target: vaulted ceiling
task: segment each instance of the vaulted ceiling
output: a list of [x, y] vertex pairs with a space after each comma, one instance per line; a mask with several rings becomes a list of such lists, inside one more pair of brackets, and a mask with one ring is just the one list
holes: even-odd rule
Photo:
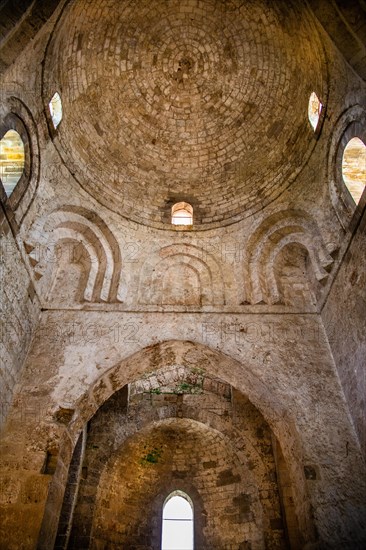
[[196, 222], [205, 227], [230, 223], [261, 209], [281, 194], [293, 181], [314, 147], [313, 133], [306, 116], [309, 97], [314, 88], [321, 97], [326, 93], [324, 54], [317, 26], [307, 7], [287, 0], [278, 0], [274, 7], [269, 1], [245, 4], [210, 1], [194, 7], [189, 0], [151, 1], [139, 0], [138, 5], [127, 2], [96, 0], [90, 4], [78, 0], [67, 6], [53, 33], [46, 55], [44, 74], [44, 98], [52, 97], [55, 89], [61, 90], [65, 123], [59, 127], [56, 146], [63, 160], [84, 189], [109, 208], [139, 222], [155, 226], [167, 203], [183, 199], [193, 205]]
[[310, 93], [315, 90], [321, 99], [327, 95], [327, 71], [326, 32], [358, 75], [366, 80], [366, 2], [362, 0], [305, 1], [289, 0], [243, 2], [239, 0], [209, 1], [193, 6], [189, 0], [123, 2], [119, 0], [70, 1], [36, 0], [32, 2], [3, 1], [0, 5], [0, 70], [4, 71], [32, 41], [41, 27], [58, 10], [46, 47], [42, 76], [44, 108], [57, 89], [61, 93], [64, 121], [58, 129], [54, 143], [63, 162], [81, 186], [103, 205], [125, 217], [150, 226], [166, 228], [161, 212], [169, 212], [174, 202], [185, 201], [194, 207], [196, 229], [204, 229], [234, 223], [266, 207], [291, 185], [306, 164], [316, 144], [306, 115]]
[[[346, 59], [364, 80], [366, 78], [366, 0], [308, 0], [308, 3], [323, 26]], [[67, 2], [63, 0], [1, 0], [0, 5], [0, 72], [4, 71], [16, 58], [19, 54], [30, 42], [44, 23], [59, 5]], [[299, 4], [307, 3], [300, 0]]]

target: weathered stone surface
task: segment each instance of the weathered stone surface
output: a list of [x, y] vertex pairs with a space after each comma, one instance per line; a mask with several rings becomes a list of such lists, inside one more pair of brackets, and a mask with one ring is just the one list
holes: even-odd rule
[[[366, 87], [363, 76], [363, 18], [355, 19], [358, 2], [314, 5], [313, 13], [305, 2], [187, 0], [157, 1], [80, 0], [61, 3], [44, 26], [32, 11], [23, 18], [0, 46], [0, 58], [9, 66], [2, 76], [0, 130], [9, 116], [21, 118], [29, 134], [30, 183], [19, 205], [7, 199], [0, 184], [1, 213], [2, 401], [0, 548], [8, 549], [160, 548], [162, 505], [170, 492], [180, 488], [193, 499], [197, 549], [253, 549], [292, 548], [360, 549], [366, 545], [365, 388], [365, 193], [356, 210], [342, 183], [341, 160], [346, 141], [356, 135], [366, 143]], [[15, 39], [34, 18], [33, 40], [11, 66], [10, 35]], [[193, 205], [193, 226], [171, 226], [171, 205], [183, 201]], [[326, 24], [328, 10], [335, 8], [344, 25], [355, 23], [350, 42], [334, 33], [337, 22]], [[314, 90], [324, 106], [314, 133], [307, 117], [308, 100]], [[47, 105], [56, 90], [62, 95], [63, 119], [55, 131]], [[314, 13], [330, 34], [319, 26]]]
[[366, 456], [366, 289], [366, 260], [365, 256], [366, 238], [366, 215], [365, 211], [355, 231], [337, 276], [323, 310], [322, 315], [332, 351], [345, 395], [364, 456]]
[[[201, 505], [212, 511], [195, 511], [197, 547], [230, 547], [228, 537], [244, 537], [244, 532], [221, 534], [215, 525], [215, 517], [218, 513], [213, 511], [212, 506], [222, 508], [221, 520], [237, 523], [241, 512], [235, 501], [240, 475], [232, 473], [237, 467], [224, 468], [230, 459], [224, 457], [230, 451], [206, 449], [210, 442], [229, 437], [230, 430], [235, 430], [235, 463], [239, 462], [245, 470], [249, 458], [257, 464], [253, 473], [246, 472], [242, 485], [247, 492], [254, 488], [252, 473], [262, 480], [263, 490], [253, 498], [253, 510], [259, 507], [266, 518], [279, 508], [275, 477], [268, 474], [274, 471], [273, 455], [263, 450], [271, 447], [270, 433], [262, 417], [248, 401], [236, 402], [218, 395], [187, 393], [182, 394], [177, 391], [177, 381], [183, 387], [182, 368], [159, 372], [159, 378], [164, 377], [165, 384], [158, 395], [149, 389], [144, 394], [135, 393], [140, 383], [132, 386], [133, 395], [127, 407], [123, 389], [111, 397], [103, 406], [91, 422], [85, 459], [87, 474], [81, 483], [70, 542], [72, 548], [81, 548], [96, 544], [102, 528], [104, 532], [103, 539], [130, 547], [136, 544], [145, 545], [144, 528], [150, 536], [149, 544], [158, 546], [161, 528], [159, 507], [169, 493], [169, 488], [190, 488], [190, 495], [195, 487], [199, 490]], [[125, 482], [114, 482], [113, 486], [126, 486], [127, 494], [123, 497], [119, 494], [114, 504], [107, 505], [105, 501], [113, 496], [105, 494], [101, 503], [113, 515], [112, 509], [119, 502], [127, 503], [126, 511], [117, 514], [121, 522], [127, 520], [141, 522], [139, 500], [144, 499], [146, 527], [138, 529], [139, 535], [126, 525], [114, 526], [120, 535], [112, 534], [101, 524], [100, 513], [97, 507], [102, 483], [100, 479], [108, 463], [114, 465], [116, 451], [124, 465], [115, 475], [128, 476]], [[264, 525], [264, 537], [274, 547], [281, 547], [281, 533], [275, 538], [269, 530], [269, 518]], [[211, 496], [202, 489], [208, 485], [216, 488], [225, 476], [227, 491], [218, 493], [214, 488]], [[209, 438], [198, 436], [205, 422], [211, 426]], [[259, 426], [265, 435], [259, 447], [256, 440], [255, 433]], [[129, 449], [137, 444], [142, 450], [128, 458]], [[137, 478], [141, 487], [141, 497], [133, 495]], [[160, 483], [153, 482], [151, 478], [155, 471], [161, 479]], [[215, 458], [217, 453], [217, 459], [205, 462], [205, 455]], [[177, 426], [175, 419], [180, 416], [191, 420], [180, 420]], [[144, 433], [149, 432], [146, 437], [137, 435], [142, 428]], [[251, 538], [255, 535], [247, 530], [245, 536]], [[88, 521], [84, 516], [88, 507]], [[212, 497], [216, 497], [217, 503], [212, 503]], [[141, 470], [141, 475], [137, 475], [136, 468]], [[196, 433], [198, 438], [189, 436]], [[148, 485], [144, 485], [144, 475]], [[202, 527], [205, 534], [200, 534]], [[234, 493], [234, 501], [230, 496]], [[192, 374], [187, 370], [186, 375]]]
[[1, 315], [0, 326], [1, 342], [0, 346], [1, 364], [0, 375], [1, 379], [0, 388], [0, 426], [2, 426], [9, 410], [14, 388], [18, 378], [38, 321], [39, 313], [39, 299], [34, 293], [34, 285], [25, 267], [18, 249], [10, 230], [7, 220], [3, 219], [4, 232], [0, 232], [0, 274], [1, 278], [0, 293], [0, 301]]

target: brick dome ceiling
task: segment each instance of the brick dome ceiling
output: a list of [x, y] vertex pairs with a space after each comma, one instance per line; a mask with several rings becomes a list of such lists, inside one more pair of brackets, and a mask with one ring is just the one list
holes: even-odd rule
[[56, 90], [61, 94], [64, 114], [55, 139], [55, 144], [62, 159], [81, 186], [101, 203], [126, 217], [145, 224], [169, 229], [169, 206], [178, 200], [193, 204], [197, 230], [230, 224], [258, 211], [280, 195], [294, 180], [314, 148], [315, 139], [307, 118], [307, 107], [310, 93], [314, 90], [323, 98], [325, 89], [322, 46], [312, 17], [305, 7], [285, 0], [252, 2], [208, 0], [95, 0], [91, 2], [76, 0], [67, 6], [55, 28], [46, 53], [43, 83], [43, 96], [46, 105]]

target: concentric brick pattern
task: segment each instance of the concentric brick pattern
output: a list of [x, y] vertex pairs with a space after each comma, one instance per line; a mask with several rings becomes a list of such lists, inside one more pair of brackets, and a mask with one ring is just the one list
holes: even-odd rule
[[293, 6], [290, 10], [288, 1], [271, 2], [263, 0], [249, 2], [208, 0], [105, 0], [79, 1], [70, 4], [57, 26], [47, 52], [44, 79], [44, 100], [46, 105], [56, 89], [61, 92], [64, 116], [55, 142], [62, 158], [81, 185], [103, 204], [125, 216], [150, 225], [170, 227], [166, 212], [172, 202], [185, 199], [194, 206], [194, 222], [197, 228], [231, 223], [257, 211], [277, 197], [292, 181], [308, 157], [315, 143], [307, 119], [307, 102], [313, 88], [321, 97], [324, 87], [322, 72], [321, 47], [313, 22], [304, 7]]

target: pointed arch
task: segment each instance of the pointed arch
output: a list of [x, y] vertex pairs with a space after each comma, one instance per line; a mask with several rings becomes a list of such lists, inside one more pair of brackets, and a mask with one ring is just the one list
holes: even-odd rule
[[[303, 455], [302, 440], [294, 419], [279, 400], [274, 400], [272, 388], [267, 387], [248, 367], [244, 377], [242, 365], [236, 360], [205, 345], [186, 341], [173, 340], [146, 347], [124, 359], [106, 372], [88, 387], [84, 393], [73, 406], [73, 414], [64, 438], [60, 443], [61, 448], [70, 444], [70, 438], [75, 441], [83, 427], [107, 399], [120, 388], [133, 381], [156, 371], [159, 365], [169, 367], [178, 365], [201, 369], [231, 385], [245, 395], [261, 413], [283, 446], [283, 451], [295, 489], [295, 507], [301, 511], [301, 522], [300, 529], [306, 541], [314, 536], [312, 523], [310, 502], [303, 470]], [[40, 536], [47, 535], [49, 521], [47, 507]], [[53, 498], [53, 491], [59, 490], [55, 479], [55, 487], [50, 487], [49, 500]]]
[[162, 537], [161, 550], [194, 550], [194, 508], [193, 503], [188, 494], [180, 490], [175, 490], [168, 495], [164, 503], [162, 513]]

